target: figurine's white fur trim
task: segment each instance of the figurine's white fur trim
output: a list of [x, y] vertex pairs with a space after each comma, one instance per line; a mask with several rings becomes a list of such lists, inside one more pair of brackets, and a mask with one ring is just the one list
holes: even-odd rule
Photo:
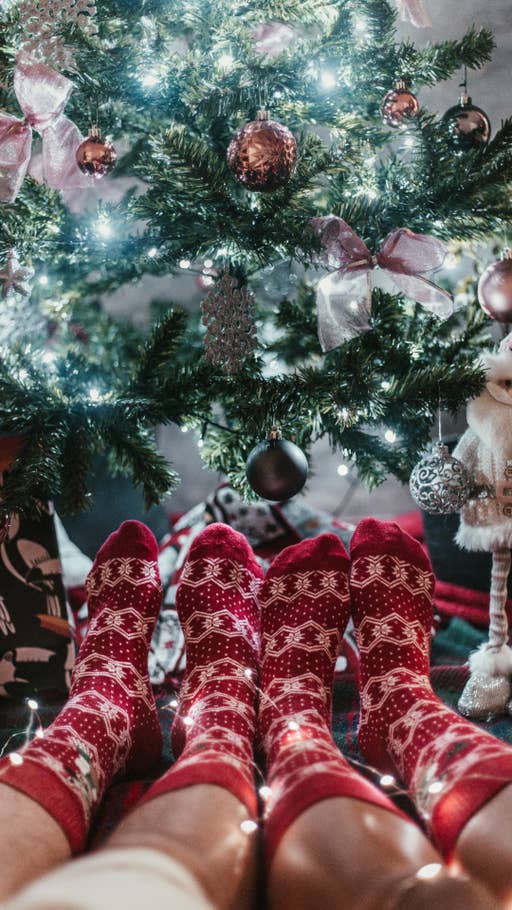
[[[508, 405], [496, 400], [485, 388], [479, 397], [468, 402], [466, 415], [468, 424], [483, 443], [489, 448], [491, 452], [496, 453], [505, 458], [512, 458], [512, 434], [510, 430], [510, 413]], [[512, 405], [512, 399], [507, 395], [508, 401]]]
[[463, 549], [469, 551], [491, 551], [497, 549], [512, 549], [512, 521], [497, 525], [486, 526], [467, 525], [462, 521], [455, 537], [455, 542]]
[[502, 645], [498, 650], [491, 650], [485, 642], [474, 652], [469, 656], [469, 666], [471, 674], [479, 673], [484, 675], [493, 677], [500, 676], [508, 676], [512, 674], [512, 648], [506, 644]]

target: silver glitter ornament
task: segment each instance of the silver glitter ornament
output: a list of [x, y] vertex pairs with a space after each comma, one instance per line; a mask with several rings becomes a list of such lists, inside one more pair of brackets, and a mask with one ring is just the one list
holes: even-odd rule
[[452, 457], [447, 446], [440, 442], [436, 442], [430, 453], [424, 456], [411, 473], [409, 484], [411, 495], [419, 507], [424, 511], [430, 514], [448, 514], [458, 512], [463, 507], [470, 495], [471, 485], [470, 477], [464, 465], [457, 459]]
[[503, 676], [493, 676], [481, 673], [473, 673], [468, 680], [458, 702], [458, 709], [463, 716], [477, 720], [490, 720], [505, 713], [512, 694], [512, 689], [509, 677]]
[[61, 33], [62, 26], [71, 24], [79, 26], [86, 34], [93, 35], [97, 33], [95, 0], [19, 0], [18, 5], [19, 20], [23, 28], [21, 40], [21, 47], [24, 54], [33, 60], [44, 61], [59, 69], [76, 69], [74, 48], [66, 44]]
[[201, 304], [202, 314], [202, 323], [208, 327], [204, 339], [205, 357], [212, 363], [220, 366], [225, 373], [234, 374], [242, 368], [245, 358], [251, 355], [256, 346], [256, 331], [253, 319], [254, 307], [254, 296], [246, 287], [240, 288], [236, 279], [226, 270], [219, 278]]

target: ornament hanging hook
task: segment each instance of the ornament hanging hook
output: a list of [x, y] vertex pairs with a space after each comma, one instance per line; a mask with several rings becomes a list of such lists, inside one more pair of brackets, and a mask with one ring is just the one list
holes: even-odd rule
[[440, 381], [438, 381], [438, 439], [439, 443], [442, 443], [442, 427], [441, 406], [441, 390]]

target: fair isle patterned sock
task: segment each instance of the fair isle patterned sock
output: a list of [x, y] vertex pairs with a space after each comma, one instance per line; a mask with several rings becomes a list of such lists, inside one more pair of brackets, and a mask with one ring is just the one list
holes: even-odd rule
[[83, 849], [92, 817], [107, 787], [118, 773], [141, 775], [157, 762], [161, 751], [161, 733], [155, 704], [148, 676], [148, 653], [153, 630], [161, 606], [161, 588], [157, 563], [158, 548], [152, 533], [140, 522], [126, 521], [107, 540], [99, 551], [87, 580], [90, 623], [75, 664], [68, 702], [41, 739], [34, 739], [12, 759], [9, 755], [0, 764], [0, 781], [24, 793], [42, 806], [64, 830], [73, 853]]
[[281, 839], [294, 820], [311, 805], [326, 798], [343, 796], [356, 798], [396, 811], [387, 797], [355, 771], [340, 753], [331, 736], [331, 696], [335, 663], [339, 642], [348, 620], [350, 607], [348, 585], [349, 559], [340, 540], [334, 534], [324, 534], [289, 547], [276, 557], [269, 570], [261, 594], [262, 619], [261, 692], [258, 721], [260, 742], [266, 759], [268, 795], [264, 812], [266, 853], [269, 864]]
[[263, 574], [244, 536], [224, 525], [215, 523], [203, 530], [193, 542], [177, 591], [177, 608], [186, 643], [186, 674], [180, 693], [179, 709], [172, 729], [172, 745], [177, 762], [149, 790], [143, 801], [194, 784], [215, 784], [231, 792], [245, 805], [252, 816], [256, 815], [257, 805], [254, 783], [253, 745], [255, 724], [255, 704], [258, 667], [260, 615], [256, 596]]
[[352, 565], [350, 579], [352, 610], [360, 656], [361, 711], [358, 737], [361, 750], [369, 762], [384, 771], [396, 769], [408, 788], [420, 813], [445, 857], [450, 858], [462, 828], [482, 805], [512, 780], [512, 749], [446, 707], [431, 689], [429, 667], [434, 579], [428, 558], [418, 543], [395, 524], [367, 519], [360, 523], [351, 541]]

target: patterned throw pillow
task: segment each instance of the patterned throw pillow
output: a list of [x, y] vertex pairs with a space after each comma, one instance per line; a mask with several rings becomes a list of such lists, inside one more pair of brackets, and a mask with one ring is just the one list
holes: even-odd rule
[[16, 516], [12, 518], [7, 536], [0, 544], [0, 696], [19, 699], [47, 690], [67, 691], [74, 658], [74, 644], [68, 616], [52, 508], [50, 503], [38, 517], [29, 518]]

